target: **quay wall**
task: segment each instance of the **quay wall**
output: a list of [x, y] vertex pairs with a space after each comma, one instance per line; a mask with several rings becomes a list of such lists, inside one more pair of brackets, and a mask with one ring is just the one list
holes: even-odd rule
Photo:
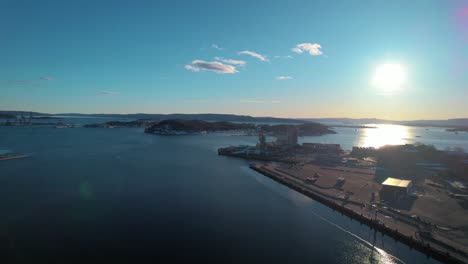
[[464, 261], [454, 256], [447, 252], [443, 252], [431, 246], [429, 243], [425, 244], [417, 240], [411, 236], [406, 235], [396, 230], [389, 228], [384, 224], [368, 218], [361, 214], [356, 212], [320, 195], [313, 191], [300, 186], [300, 185], [254, 165], [250, 165], [250, 168], [268, 177], [317, 201], [349, 217], [369, 226], [370, 227], [394, 239], [407, 245], [411, 248], [413, 248], [439, 261], [447, 263], [465, 263], [466, 260]]

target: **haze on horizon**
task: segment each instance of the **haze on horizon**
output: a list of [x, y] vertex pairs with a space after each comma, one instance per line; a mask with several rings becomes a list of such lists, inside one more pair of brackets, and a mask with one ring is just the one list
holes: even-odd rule
[[185, 2], [181, 1], [140, 1], [136, 3], [125, 1], [61, 1], [57, 0], [31, 1], [6, 0], [0, 6], [0, 31], [2, 35], [0, 46], [0, 110], [21, 110], [54, 113], [218, 113], [301, 118], [347, 117], [354, 118], [377, 118], [397, 120], [468, 118], [468, 2], [460, 0], [450, 1], [426, 0], [404, 1], [247, 1], [226, 2], [212, 1]]

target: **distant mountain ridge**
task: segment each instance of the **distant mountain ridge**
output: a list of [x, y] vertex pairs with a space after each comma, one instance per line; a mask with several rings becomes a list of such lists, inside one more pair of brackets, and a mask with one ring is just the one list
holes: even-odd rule
[[214, 114], [210, 113], [206, 114], [182, 114], [178, 113], [172, 114], [147, 114], [143, 113], [129, 114], [91, 114], [69, 113], [64, 113], [54, 114], [23, 111], [0, 111], [0, 113], [11, 114], [18, 116], [22, 114], [27, 115], [31, 112], [33, 116], [64, 116], [83, 117], [87, 117], [120, 118], [140, 120], [154, 120], [177, 119], [192, 120], [215, 121], [244, 122], [274, 123], [301, 123], [305, 121], [291, 118], [262, 117], [256, 117], [244, 115], [224, 114]]
[[216, 114], [212, 113], [202, 114], [184, 114], [180, 113], [170, 114], [148, 114], [144, 113], [126, 114], [93, 114], [65, 113], [53, 114], [36, 112], [22, 111], [0, 111], [0, 114], [9, 114], [19, 116], [23, 113], [26, 117], [30, 112], [34, 116], [53, 116], [96, 117], [112, 118], [141, 119], [156, 119], [160, 120], [169, 119], [180, 119], [193, 120], [216, 121], [243, 122], [277, 123], [291, 123], [314, 122], [322, 123], [328, 125], [332, 124], [339, 125], [354, 125], [377, 124], [396, 124], [412, 126], [427, 126], [450, 127], [468, 127], [468, 118], [456, 118], [444, 120], [413, 120], [401, 121], [371, 118], [287, 118], [265, 117], [257, 117], [245, 115], [225, 114]]

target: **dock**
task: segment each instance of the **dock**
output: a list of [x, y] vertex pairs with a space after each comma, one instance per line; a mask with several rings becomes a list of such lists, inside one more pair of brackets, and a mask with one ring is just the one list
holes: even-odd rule
[[386, 235], [437, 260], [446, 263], [468, 263], [468, 256], [466, 252], [446, 245], [443, 247], [435, 241], [421, 240], [412, 235], [412, 231], [411, 220], [400, 218], [398, 224], [391, 226], [389, 222], [386, 223], [378, 218], [367, 215], [363, 207], [365, 204], [354, 203], [346, 200], [346, 198], [342, 198], [334, 197], [325, 191], [310, 186], [294, 178], [293, 175], [289, 175], [279, 170], [274, 170], [262, 164], [251, 164], [250, 168], [270, 178], [275, 181], [284, 185], [339, 212], [344, 215], [361, 223], [368, 225], [369, 227]]

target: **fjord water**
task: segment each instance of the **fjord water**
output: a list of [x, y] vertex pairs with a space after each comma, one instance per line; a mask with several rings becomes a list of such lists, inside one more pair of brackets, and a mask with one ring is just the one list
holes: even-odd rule
[[56, 129], [48, 127], [0, 127], [0, 149], [31, 155], [29, 158], [0, 162], [0, 238], [4, 255], [12, 262], [36, 262], [47, 259], [51, 262], [69, 263], [79, 260], [89, 260], [96, 257], [119, 260], [134, 260], [139, 257], [148, 256], [155, 262], [161, 259], [172, 261], [180, 260], [229, 262], [338, 263], [438, 263], [432, 259], [358, 223], [249, 169], [247, 161], [217, 155], [216, 149], [223, 146], [256, 143], [256, 137], [217, 134], [171, 137], [144, 134], [141, 129]]

